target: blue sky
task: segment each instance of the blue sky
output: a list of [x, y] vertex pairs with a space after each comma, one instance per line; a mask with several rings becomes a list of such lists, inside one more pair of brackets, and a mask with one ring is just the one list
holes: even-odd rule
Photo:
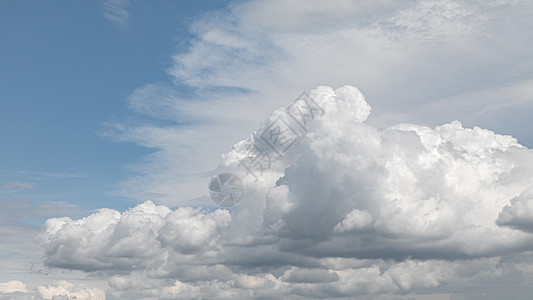
[[[2, 38], [0, 79], [1, 87], [0, 133], [3, 139], [1, 150], [0, 173], [3, 181], [27, 181], [34, 185], [32, 191], [20, 191], [15, 195], [34, 201], [68, 201], [86, 209], [104, 207], [124, 208], [131, 204], [127, 200], [112, 196], [113, 184], [128, 174], [124, 167], [152, 150], [129, 143], [117, 143], [101, 136], [102, 124], [115, 118], [130, 117], [126, 101], [127, 97], [134, 89], [147, 83], [170, 80], [165, 71], [171, 64], [170, 56], [172, 52], [187, 47], [190, 36], [189, 25], [196, 16], [225, 7], [225, 1], [210, 1], [188, 2], [163, 1], [155, 5], [133, 2], [128, 7], [128, 17], [120, 24], [109, 21], [102, 12], [106, 9], [98, 2], [51, 2], [3, 1], [0, 5]], [[44, 177], [42, 181], [32, 177]]]
[[[0, 1], [0, 299], [64, 296], [81, 299], [144, 299], [273, 297], [390, 299], [501, 299], [502, 295], [524, 296], [533, 293], [533, 179], [532, 166], [533, 62], [533, 4], [527, 0], [460, 1], [456, 0], [329, 0], [165, 1], [104, 0], [98, 1]], [[237, 169], [248, 148], [259, 145], [260, 133], [283, 114], [283, 110], [305, 90], [325, 109], [287, 153], [255, 181]], [[240, 205], [230, 209], [218, 208], [209, 198], [207, 186], [212, 175], [229, 170], [241, 176], [246, 189]]]

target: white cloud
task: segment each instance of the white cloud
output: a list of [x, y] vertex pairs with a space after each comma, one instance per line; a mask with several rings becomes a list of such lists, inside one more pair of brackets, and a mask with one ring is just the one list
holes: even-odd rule
[[[511, 42], [505, 32], [520, 32], [521, 22], [526, 21], [529, 4], [520, 0], [512, 6], [506, 1], [488, 3], [473, 1], [468, 3], [448, 0], [434, 1], [412, 1], [402, 5], [387, 1], [331, 1], [326, 5], [313, 1], [253, 1], [234, 6], [231, 14], [198, 21], [195, 26], [197, 37], [189, 51], [175, 55], [175, 65], [170, 71], [177, 81], [194, 86], [222, 86], [239, 87], [269, 94], [281, 88], [292, 88], [327, 83], [340, 85], [348, 81], [357, 83], [381, 105], [382, 101], [389, 103], [394, 99], [404, 102], [436, 100], [440, 97], [463, 93], [465, 89], [492, 87], [496, 70], [506, 72], [498, 75], [502, 86], [518, 74], [526, 80], [528, 75], [518, 71], [524, 68], [511, 54], [524, 55], [522, 45], [531, 45], [530, 39]], [[501, 23], [501, 14], [522, 11], [514, 22]], [[358, 12], [374, 5], [379, 13], [370, 18], [362, 17]], [[272, 30], [272, 26], [281, 27], [281, 30]], [[470, 75], [475, 76], [465, 83]], [[454, 92], [448, 89], [454, 85]], [[481, 69], [488, 73], [480, 74]]]
[[17, 280], [13, 280], [8, 282], [2, 283], [0, 283], [0, 293], [12, 293], [19, 292], [26, 293], [27, 291], [26, 286], [27, 285], [22, 282]]
[[197, 298], [200, 293], [200, 288], [192, 285], [183, 283], [177, 280], [173, 286], [166, 287], [162, 288], [161, 299], [190, 299]]
[[326, 7], [321, 1], [248, 1], [231, 5], [229, 11], [210, 14], [196, 21], [191, 27], [194, 37], [188, 50], [173, 55], [174, 64], [167, 70], [178, 86], [186, 86], [192, 93], [186, 93], [173, 86], [161, 83], [149, 84], [134, 91], [129, 99], [134, 112], [153, 118], [149, 123], [112, 123], [105, 134], [117, 140], [133, 142], [154, 149], [153, 153], [131, 168], [140, 174], [125, 181], [117, 191], [120, 195], [143, 200], [148, 199], [171, 206], [191, 204], [190, 199], [205, 197], [205, 184], [219, 155], [231, 147], [230, 141], [242, 139], [266, 115], [276, 107], [282, 105], [309, 87], [321, 84], [338, 85], [355, 82], [372, 100], [374, 111], [368, 123], [383, 129], [399, 122], [413, 122], [435, 126], [458, 118], [469, 127], [478, 124], [500, 131], [516, 133], [520, 138], [529, 137], [523, 126], [502, 122], [497, 113], [505, 108], [506, 117], [531, 110], [530, 87], [532, 65], [528, 57], [533, 41], [525, 28], [531, 27], [531, 3], [527, 1], [476, 1], [464, 2], [448, 0], [416, 1], [340, 1], [329, 1]]
[[[530, 187], [533, 174], [523, 167], [524, 162], [532, 160], [531, 151], [517, 143], [516, 139], [477, 127], [464, 129], [458, 121], [432, 128], [410, 124], [402, 124], [380, 131], [360, 121], [344, 109], [346, 101], [354, 103], [363, 96], [344, 97], [350, 92], [358, 95], [358, 91], [351, 88], [342, 88], [335, 91], [321, 87], [310, 94], [325, 110], [325, 114], [317, 118], [303, 138], [282, 157], [283, 167], [271, 168], [264, 177], [266, 187], [245, 181], [253, 187], [270, 192], [263, 200], [254, 199], [255, 205], [267, 208], [265, 215], [266, 225], [290, 247], [303, 238], [315, 240], [317, 245], [310, 244], [305, 247], [306, 254], [327, 256], [344, 255], [359, 257], [399, 258], [405, 256], [443, 258], [501, 254], [515, 247], [522, 247], [532, 244], [529, 235], [499, 227], [495, 224], [498, 214], [516, 193], [520, 193]], [[260, 132], [228, 154], [221, 166], [244, 174], [238, 167], [239, 159], [246, 157], [247, 144], [261, 143]], [[357, 228], [371, 230], [370, 234], [334, 237], [334, 232], [348, 231]], [[395, 250], [377, 253], [385, 245]], [[425, 239], [423, 247], [412, 239]], [[284, 177], [282, 185], [275, 186], [279, 177]], [[466, 237], [477, 236], [483, 243], [476, 239]], [[366, 240], [369, 235], [376, 239]], [[271, 149], [269, 155], [276, 155]]]
[[[523, 230], [527, 215], [520, 215], [533, 185], [533, 171], [527, 167], [533, 163], [533, 152], [512, 137], [477, 127], [465, 129], [458, 120], [434, 128], [404, 123], [381, 130], [366, 123], [371, 109], [357, 87], [345, 86], [337, 89], [321, 86], [311, 91], [307, 100], [303, 98], [273, 112], [249, 138], [238, 143], [222, 157], [218, 170], [238, 174], [245, 184], [245, 194], [238, 207], [232, 209], [204, 210], [181, 206], [174, 210], [148, 201], [124, 212], [103, 209], [83, 219], [57, 218], [48, 220], [39, 240], [45, 251], [45, 262], [48, 266], [87, 271], [110, 278], [110, 293], [118, 297], [140, 298], [145, 297], [176, 298], [205, 297], [210, 298], [275, 297], [351, 297], [357, 295], [383, 298], [410, 293], [422, 293], [435, 289], [452, 292], [474, 282], [486, 280], [509, 280], [515, 276], [523, 276], [509, 260], [509, 255], [516, 253], [529, 257], [528, 251], [533, 251], [533, 235]], [[271, 129], [279, 125], [280, 129], [294, 132], [290, 148], [274, 142]], [[242, 162], [264, 160], [268, 155], [270, 163], [251, 175]], [[317, 110], [307, 115], [310, 106]]]
[[[145, 202], [125, 212], [103, 209], [77, 221], [69, 218], [49, 219], [39, 238], [47, 266], [84, 271], [109, 281], [108, 295], [119, 298], [293, 298], [355, 297], [381, 299], [441, 294], [455, 299], [528, 295], [533, 291], [526, 285], [516, 292], [516, 283], [532, 281], [531, 188], [533, 153], [512, 137], [473, 125], [499, 129], [516, 115], [531, 110], [531, 24], [533, 8], [530, 1], [459, 1], [447, 0], [409, 1], [328, 1], [256, 1], [232, 3], [228, 12], [208, 14], [190, 27], [194, 37], [188, 50], [173, 55], [173, 65], [167, 70], [177, 86], [185, 86], [190, 93], [165, 83], [148, 84], [135, 90], [128, 99], [133, 112], [150, 118], [150, 122], [110, 122], [104, 134], [116, 140], [133, 142], [156, 151], [131, 167], [138, 175], [123, 183], [118, 193]], [[357, 84], [371, 100], [373, 113], [358, 89], [318, 87], [311, 94], [325, 112], [303, 128], [288, 118], [286, 122], [299, 136], [281, 157], [269, 150], [271, 161], [260, 161], [268, 168], [255, 177], [245, 172], [240, 162], [258, 158], [248, 152], [250, 146], [268, 147], [260, 134], [288, 111], [278, 108], [263, 124], [257, 122], [277, 106], [285, 106], [306, 87], [324, 84], [339, 86], [348, 82]], [[236, 172], [245, 182], [245, 195], [237, 209], [217, 210], [206, 196], [209, 177], [219, 171]], [[129, 19], [125, 0], [104, 3], [106, 18], [122, 27]], [[522, 136], [529, 134], [528, 125], [505, 128]], [[223, 156], [217, 170], [218, 155], [246, 136]]]
[[194, 253], [206, 248], [213, 242], [216, 236], [218, 227], [226, 227], [231, 220], [231, 216], [227, 211], [219, 210], [209, 214], [198, 214], [198, 210], [186, 207], [175, 210], [166, 218], [167, 222], [161, 229], [159, 236], [160, 241], [170, 246], [178, 252], [183, 253]]
[[38, 239], [40, 243], [45, 249], [46, 257], [45, 263], [50, 266], [87, 271], [106, 270], [133, 270], [141, 268], [151, 268], [173, 258], [165, 256], [173, 253], [179, 257], [182, 254], [202, 253], [211, 249], [218, 229], [228, 225], [231, 218], [228, 212], [224, 210], [219, 210], [209, 213], [203, 213], [198, 209], [183, 207], [173, 211], [164, 206], [155, 206], [152, 202], [148, 201], [122, 213], [109, 209], [103, 209], [87, 217], [77, 220], [73, 220], [69, 218], [54, 218], [46, 221], [43, 232]]
[[37, 290], [38, 297], [41, 299], [68, 299], [91, 300], [106, 300], [105, 292], [101, 289], [97, 288], [89, 288], [82, 286], [76, 286], [67, 281], [61, 280], [57, 282], [56, 281], [56, 285], [43, 286], [39, 286]]

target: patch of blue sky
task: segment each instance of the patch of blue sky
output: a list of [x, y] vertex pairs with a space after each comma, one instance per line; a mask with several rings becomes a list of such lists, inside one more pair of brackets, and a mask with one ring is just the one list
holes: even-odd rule
[[[154, 82], [174, 84], [165, 70], [172, 64], [170, 55], [182, 47], [187, 49], [192, 34], [189, 30], [190, 23], [204, 13], [228, 6], [228, 1], [212, 1], [184, 2], [162, 1], [155, 5], [134, 1], [127, 4], [128, 21], [122, 27], [104, 17], [105, 3], [96, 1], [78, 2], [65, 1], [47, 2], [1, 1], [0, 6], [0, 35], [2, 39], [0, 51], [0, 184], [18, 180], [31, 183], [31, 188], [10, 192], [9, 197], [21, 197], [35, 202], [56, 201], [67, 201], [88, 210], [104, 207], [122, 209], [132, 205], [131, 201], [113, 195], [114, 185], [132, 172], [125, 167], [153, 150], [130, 143], [117, 143], [102, 136], [103, 124], [118, 118], [132, 117], [127, 103], [129, 95], [138, 87]], [[74, 174], [74, 177], [48, 176], [39, 179], [28, 178], [31, 173], [52, 174]], [[178, 84], [173, 87], [182, 90], [184, 96], [191, 95], [191, 91]]]

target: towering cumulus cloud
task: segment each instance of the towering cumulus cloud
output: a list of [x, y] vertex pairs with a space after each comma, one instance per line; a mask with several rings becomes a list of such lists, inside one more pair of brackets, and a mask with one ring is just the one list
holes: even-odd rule
[[450, 293], [472, 283], [490, 286], [508, 280], [525, 280], [527, 275], [516, 266], [519, 260], [526, 266], [533, 248], [533, 151], [517, 143], [517, 139], [477, 127], [465, 129], [458, 120], [433, 128], [412, 124], [401, 124], [382, 130], [364, 123], [372, 110], [357, 87], [345, 86], [335, 90], [321, 85], [286, 106], [273, 112], [249, 138], [236, 144], [232, 150], [222, 156], [218, 171], [234, 173], [242, 179], [245, 189], [241, 202], [236, 208], [211, 210], [183, 206], [174, 210], [146, 202], [122, 213], [107, 208], [80, 220], [64, 218], [48, 220], [39, 240], [45, 250], [45, 261], [48, 266], [87, 271], [110, 278], [110, 293], [133, 297], [154, 296], [163, 298], [297, 297], [390, 297], [401, 294], [427, 293], [428, 289], [436, 288], [443, 293]]

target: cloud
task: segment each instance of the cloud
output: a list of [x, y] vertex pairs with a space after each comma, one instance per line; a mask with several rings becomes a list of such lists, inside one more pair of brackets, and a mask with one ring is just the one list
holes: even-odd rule
[[[23, 199], [13, 194], [10, 198], [0, 197], [0, 237], [0, 263], [4, 276], [0, 280], [20, 280], [30, 284], [29, 291], [34, 287], [28, 281], [28, 277], [32, 277], [29, 272], [40, 268], [42, 256], [42, 248], [34, 242], [34, 238], [40, 232], [40, 224], [48, 218], [65, 215], [80, 216], [83, 214], [74, 205], [70, 205], [63, 202], [52, 202], [34, 203]], [[19, 297], [11, 296], [6, 299]]]
[[47, 220], [38, 240], [45, 251], [46, 266], [91, 272], [110, 279], [110, 294], [132, 298], [153, 297], [168, 298], [317, 297], [386, 297], [411, 293], [424, 293], [435, 289], [452, 292], [478, 282], [504, 281], [525, 276], [510, 259], [516, 253], [528, 257], [533, 249], [533, 235], [529, 234], [528, 210], [533, 174], [533, 152], [512, 137], [478, 127], [465, 128], [458, 120], [435, 127], [404, 123], [382, 129], [367, 124], [371, 109], [362, 93], [354, 86], [343, 86], [337, 89], [319, 86], [297, 100], [274, 111], [249, 138], [235, 144], [232, 150], [222, 156], [217, 172], [237, 173], [245, 185], [245, 194], [237, 207], [232, 209], [203, 209], [184, 206], [173, 209], [147, 201], [122, 213], [112, 209], [102, 209], [82, 219], [56, 218]]
[[[533, 107], [529, 96], [531, 88], [529, 49], [533, 48], [533, 41], [525, 28], [531, 28], [531, 3], [527, 1], [476, 1], [464, 2], [448, 0], [416, 1], [329, 1], [327, 6], [318, 1], [249, 1], [234, 3], [224, 12], [214, 12], [196, 20], [191, 27], [190, 48], [172, 55], [173, 64], [167, 70], [174, 83], [150, 83], [135, 90], [129, 97], [130, 107], [144, 122], [108, 122], [104, 135], [119, 141], [132, 142], [155, 151], [130, 167], [137, 174], [122, 182], [116, 193], [142, 202], [148, 199], [170, 206], [191, 205], [190, 200], [204, 197], [204, 182], [211, 176], [219, 154], [227, 151], [233, 142], [247, 136], [263, 117], [309, 87], [324, 84], [339, 86], [348, 82], [356, 84], [372, 99], [373, 113], [367, 123], [379, 128], [387, 128], [399, 122], [425, 124], [432, 127], [458, 119], [469, 128], [478, 125], [519, 137], [522, 143], [529, 144], [526, 118], [516, 118], [517, 114], [527, 115]], [[205, 197], [203, 206], [210, 202]]]
[[109, 21], [115, 25], [120, 26], [118, 27], [123, 27], [129, 24], [130, 18], [129, 14], [126, 8], [127, 8], [129, 4], [129, 0], [102, 0], [103, 13], [104, 17]]
[[367, 212], [363, 210], [354, 209], [339, 223], [334, 227], [334, 231], [339, 232], [351, 231], [356, 230], [362, 230], [368, 228], [372, 226], [373, 220], [372, 216]]
[[164, 299], [190, 299], [198, 297], [200, 291], [199, 287], [193, 286], [183, 283], [177, 280], [173, 286], [165, 287], [162, 289], [161, 298]]
[[[333, 1], [327, 4], [320, 1], [310, 1], [293, 0], [289, 1], [249, 1], [242, 4], [244, 5], [234, 8], [243, 18], [243, 22], [253, 24], [257, 26], [265, 27], [278, 32], [288, 32], [331, 30], [333, 24], [343, 22], [357, 23], [362, 23], [376, 17], [376, 15], [390, 14], [392, 10], [396, 10], [413, 5], [413, 1], [409, 1], [402, 3], [387, 0], [379, 1], [358, 1], [356, 2], [347, 0]], [[273, 15], [278, 16], [277, 21], [267, 17]]]
[[[134, 90], [128, 100], [132, 110], [142, 121], [107, 122], [103, 135], [155, 150], [130, 167], [138, 174], [122, 183], [117, 193], [144, 202], [124, 212], [104, 208], [82, 219], [50, 218], [38, 239], [45, 252], [44, 264], [52, 268], [79, 270], [109, 281], [108, 296], [119, 298], [334, 298], [395, 299], [439, 294], [454, 299], [525, 297], [533, 292], [526, 283], [531, 280], [533, 246], [530, 203], [532, 151], [512, 137], [495, 132], [511, 132], [521, 138], [529, 136], [528, 126], [509, 125], [521, 114], [529, 117], [531, 81], [530, 35], [532, 4], [528, 1], [469, 1], [438, 0], [418, 1], [331, 1], [325, 6], [321, 1], [256, 1], [234, 2], [228, 10], [205, 15], [191, 26], [190, 48], [172, 56], [173, 64], [167, 71], [174, 83], [151, 83]], [[245, 196], [235, 209], [218, 209], [207, 197], [206, 182], [218, 172], [234, 172], [245, 182]], [[338, 89], [321, 86], [310, 93], [316, 104], [302, 100], [286, 105], [307, 87], [325, 84], [341, 86], [347, 82], [356, 83], [372, 101], [372, 110], [358, 89], [347, 85]], [[103, 5], [110, 21], [119, 25], [129, 20], [125, 2], [109, 2]], [[290, 146], [275, 139], [272, 128], [289, 132]], [[294, 115], [314, 106], [313, 115]], [[280, 105], [262, 124], [258, 122]], [[219, 153], [225, 153], [216, 169]]]
[[34, 186], [30, 183], [18, 181], [10, 181], [2, 185], [0, 185], [0, 190], [7, 190], [19, 188], [26, 189], [32, 188]]
[[214, 242], [219, 228], [227, 226], [232, 218], [226, 210], [218, 210], [208, 213], [203, 213], [198, 209], [183, 207], [173, 211], [164, 206], [156, 206], [150, 200], [123, 213], [109, 209], [101, 209], [96, 213], [78, 220], [73, 220], [69, 218], [55, 218], [47, 220], [44, 226], [44, 232], [39, 236], [38, 240], [45, 250], [46, 256], [45, 262], [48, 266], [87, 271], [106, 270], [124, 270], [129, 271], [141, 268], [151, 268], [155, 264], [160, 264], [160, 259], [172, 259], [162, 257], [170, 251], [178, 255], [199, 253], [207, 251], [216, 246]]
[[326, 270], [320, 269], [302, 269], [293, 267], [283, 273], [282, 279], [284, 282], [305, 283], [321, 283], [334, 282], [340, 279], [337, 273]]
[[[522, 48], [512, 44], [505, 32], [519, 32], [528, 13], [520, 14], [516, 21], [503, 24], [499, 21], [503, 14], [529, 7], [525, 1], [461, 2], [448, 0], [433, 1], [409, 1], [402, 5], [389, 1], [332, 1], [327, 5], [314, 1], [252, 1], [234, 6], [229, 14], [200, 20], [192, 27], [197, 36], [189, 50], [174, 56], [175, 66], [168, 71], [179, 82], [195, 87], [218, 86], [237, 87], [262, 93], [272, 93], [276, 85], [290, 88], [320, 84], [325, 81], [334, 84], [344, 84], [348, 77], [373, 96], [375, 104], [387, 104], [394, 100], [410, 104], [437, 100], [441, 97], [459, 94], [470, 88], [477, 90], [493, 87], [496, 68], [503, 69], [506, 74], [500, 74], [498, 85], [513, 81], [510, 74], [522, 74], [517, 60], [511, 59], [511, 53], [523, 56]], [[518, 41], [518, 45], [531, 44], [531, 39]], [[394, 93], [383, 89], [383, 84], [393, 89]], [[410, 92], [405, 85], [418, 87]], [[479, 74], [481, 67], [490, 73]], [[377, 13], [367, 14], [368, 7]], [[506, 50], [504, 56], [497, 49]], [[473, 53], [484, 54], [474, 58]], [[531, 79], [524, 73], [522, 79]], [[458, 68], [450, 68], [450, 62]], [[426, 78], [416, 74], [427, 74]], [[456, 89], [450, 92], [452, 84]]]
[[[530, 150], [517, 143], [516, 139], [477, 127], [465, 128], [457, 121], [432, 128], [411, 124], [400, 124], [381, 131], [363, 122], [366, 117], [357, 118], [357, 110], [347, 110], [346, 107], [366, 107], [355, 103], [364, 98], [356, 88], [346, 87], [335, 90], [321, 86], [309, 94], [326, 112], [309, 125], [308, 130], [293, 148], [289, 148], [281, 158], [282, 166], [265, 171], [264, 180], [266, 195], [258, 206], [265, 206], [265, 224], [287, 249], [314, 256], [347, 256], [359, 258], [402, 259], [406, 257], [442, 259], [476, 257], [499, 255], [521, 247], [531, 247], [530, 235], [496, 226], [495, 222], [501, 209], [518, 193], [530, 188], [533, 174], [522, 165], [533, 158]], [[276, 156], [275, 151], [262, 145], [261, 130], [226, 155], [221, 167], [243, 173], [238, 167], [243, 160], [256, 160], [255, 153], [245, 151], [255, 146], [266, 150], [259, 155]], [[335, 236], [356, 229], [363, 229], [367, 233]], [[303, 248], [300, 244], [302, 239], [308, 240]], [[260, 128], [269, 128], [269, 121]], [[277, 178], [283, 178], [281, 185]]]
[[18, 292], [25, 293], [27, 292], [26, 287], [26, 285], [22, 282], [17, 280], [13, 280], [8, 282], [2, 283], [0, 283], [0, 293], [13, 293]]
[[497, 224], [503, 226], [507, 226], [528, 232], [533, 233], [533, 188], [525, 191], [518, 196], [511, 199], [510, 204], [506, 205], [502, 210], [498, 216]]
[[69, 299], [92, 300], [102, 300], [106, 299], [105, 293], [102, 289], [96, 288], [87, 288], [83, 286], [76, 286], [67, 281], [61, 280], [57, 282], [56, 281], [56, 285], [43, 286], [38, 286], [37, 293], [40, 299]]

